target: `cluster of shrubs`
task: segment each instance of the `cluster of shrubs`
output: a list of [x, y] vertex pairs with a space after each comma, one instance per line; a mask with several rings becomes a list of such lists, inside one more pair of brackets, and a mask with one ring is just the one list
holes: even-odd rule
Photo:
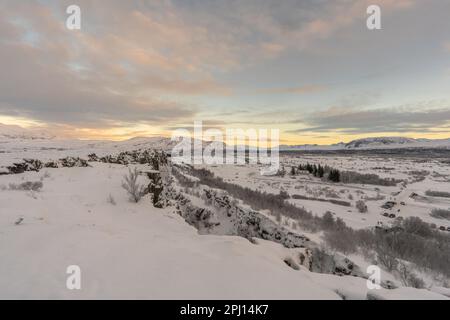
[[351, 171], [341, 171], [335, 168], [326, 165], [324, 166], [320, 164], [312, 164], [308, 163], [306, 164], [301, 164], [296, 167], [291, 167], [291, 175], [295, 175], [301, 171], [305, 171], [319, 178], [325, 178], [333, 182], [353, 183], [362, 184], [366, 184], [386, 186], [394, 186], [402, 180], [380, 178], [377, 174], [362, 174], [357, 172]]
[[340, 171], [338, 170], [325, 165], [325, 166], [307, 163], [308, 164], [304, 165], [301, 164], [297, 167], [291, 167], [291, 175], [294, 175], [300, 171], [306, 171], [316, 177], [321, 178], [325, 177], [329, 180], [335, 182], [340, 182]]
[[340, 176], [343, 183], [367, 184], [373, 185], [388, 186], [393, 186], [402, 181], [397, 179], [389, 178], [381, 178], [376, 174], [362, 174], [357, 172], [351, 171], [343, 171]]
[[428, 196], [437, 197], [441, 197], [450, 198], [450, 192], [440, 191], [427, 190], [425, 193]]
[[450, 210], [444, 209], [432, 209], [430, 216], [435, 217], [433, 218], [444, 219], [450, 220]]
[[[326, 215], [328, 221], [325, 236], [326, 241], [329, 246], [344, 253], [350, 253], [359, 251], [366, 254], [369, 252], [375, 254], [376, 261], [390, 271], [398, 271], [399, 264], [401, 260], [409, 261], [419, 268], [429, 269], [442, 274], [446, 276], [450, 276], [450, 270], [448, 267], [450, 264], [450, 237], [437, 231], [417, 217], [409, 217], [402, 220], [398, 220], [394, 227], [387, 229], [379, 228], [358, 230], [354, 230], [346, 226], [339, 218], [335, 220], [333, 216]], [[414, 282], [412, 278], [409, 281]]]

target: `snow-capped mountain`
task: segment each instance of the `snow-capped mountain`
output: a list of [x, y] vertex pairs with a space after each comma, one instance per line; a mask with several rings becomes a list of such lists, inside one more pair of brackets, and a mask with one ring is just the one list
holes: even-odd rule
[[399, 145], [411, 146], [419, 142], [416, 140], [411, 138], [401, 137], [371, 137], [369, 138], [365, 138], [354, 140], [346, 144], [345, 143], [345, 148], [355, 148], [376, 147], [382, 146]]
[[[320, 150], [364, 149], [382, 149], [387, 148], [391, 149], [402, 148], [450, 148], [450, 139], [416, 139], [405, 137], [369, 137], [351, 141], [347, 143], [342, 142], [328, 145], [309, 144], [299, 145], [279, 145], [281, 151]], [[59, 139], [63, 148], [82, 147], [80, 146], [89, 147], [126, 150], [132, 148], [145, 148], [160, 149], [169, 151], [180, 142], [181, 138], [173, 140], [169, 137], [157, 136], [152, 137], [136, 137], [123, 141], [75, 140]], [[38, 141], [45, 144], [47, 140], [52, 140], [58, 137], [43, 129], [37, 128], [25, 128], [15, 125], [7, 125], [0, 123], [0, 139], [4, 142], [9, 141], [16, 144], [20, 140], [26, 143], [32, 139], [35, 146]], [[211, 142], [203, 141], [203, 148]]]

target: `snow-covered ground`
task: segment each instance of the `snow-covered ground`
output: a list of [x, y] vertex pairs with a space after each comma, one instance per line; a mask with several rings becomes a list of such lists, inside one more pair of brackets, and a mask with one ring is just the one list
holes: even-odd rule
[[[0, 255], [2, 259], [0, 266], [0, 298], [180, 298], [205, 299], [216, 298], [229, 299], [233, 298], [336, 299], [340, 298], [333, 290], [347, 285], [342, 277], [321, 277], [306, 271], [294, 271], [283, 263], [284, 256], [289, 254], [286, 249], [277, 244], [261, 240], [259, 246], [239, 237], [201, 236], [179, 216], [167, 209], [154, 209], [147, 198], [137, 204], [129, 202], [119, 183], [127, 170], [123, 166], [103, 164], [98, 164], [91, 168], [69, 168], [47, 169], [46, 173], [27, 173], [2, 177], [2, 184], [26, 180], [34, 181], [43, 177], [44, 187], [40, 192], [13, 191], [9, 190], [0, 192], [1, 211], [0, 218]], [[74, 264], [80, 266], [82, 271], [82, 290], [69, 291], [66, 287], [66, 267]], [[364, 298], [367, 289], [364, 279], [348, 279], [355, 297]], [[109, 195], [115, 200], [116, 206], [107, 201]], [[20, 217], [24, 221], [19, 225], [14, 224]]]
[[[282, 189], [290, 195], [300, 195], [312, 198], [332, 200], [342, 200], [350, 203], [349, 207], [332, 203], [313, 200], [295, 199], [288, 200], [297, 205], [305, 208], [320, 216], [329, 211], [340, 217], [350, 226], [354, 228], [363, 228], [376, 226], [378, 222], [389, 225], [394, 219], [383, 216], [385, 212], [404, 218], [412, 216], [416, 216], [427, 222], [441, 226], [450, 227], [450, 221], [429, 216], [432, 209], [450, 209], [450, 198], [432, 197], [424, 195], [427, 190], [450, 191], [450, 164], [442, 162], [438, 159], [422, 159], [398, 157], [378, 157], [358, 156], [318, 155], [291, 153], [281, 155], [281, 164], [285, 167], [286, 173], [284, 177], [262, 176], [258, 165], [235, 166], [227, 165], [208, 166], [209, 169], [226, 181], [253, 189], [278, 194]], [[406, 185], [399, 183], [395, 186], [384, 186], [364, 184], [355, 184], [335, 183], [314, 177], [306, 172], [302, 172], [293, 176], [290, 173], [291, 167], [306, 163], [327, 165], [345, 171], [353, 171], [364, 174], [369, 173], [376, 174], [382, 178], [392, 178], [406, 181]], [[360, 213], [355, 207], [356, 200], [363, 200], [368, 207], [368, 212]], [[387, 201], [393, 201], [397, 204], [391, 209], [384, 209], [380, 207]], [[415, 193], [420, 197], [410, 197]]]
[[[128, 170], [125, 165], [91, 162], [89, 167], [57, 168], [45, 168], [40, 171], [9, 175], [0, 175], [0, 298], [9, 299], [19, 298], [94, 299], [136, 298], [157, 299], [343, 299], [389, 298], [412, 299], [445, 299], [446, 288], [422, 289], [407, 288], [368, 290], [365, 278], [314, 273], [302, 266], [296, 271], [282, 260], [299, 255], [299, 248], [288, 249], [277, 243], [260, 239], [253, 243], [244, 238], [235, 236], [201, 235], [170, 207], [160, 209], [154, 208], [148, 194], [138, 203], [131, 203], [120, 184]], [[23, 158], [56, 159], [67, 156], [84, 156], [95, 151], [98, 155], [149, 147], [168, 142], [156, 139], [137, 139], [123, 143], [50, 140], [3, 139], [0, 148], [0, 166], [5, 166]], [[267, 181], [255, 173], [256, 167], [241, 167], [211, 168], [238, 183], [264, 187], [268, 190], [279, 190], [282, 185], [291, 191], [296, 190], [293, 182], [300, 183], [288, 176]], [[67, 290], [66, 285], [68, 265], [79, 265], [82, 272], [82, 290]], [[9, 185], [27, 181], [42, 181], [44, 187], [39, 191], [10, 190]], [[355, 222], [355, 226], [370, 225], [374, 208], [370, 207], [365, 223]], [[368, 195], [374, 187], [361, 187]], [[148, 184], [147, 177], [141, 176], [141, 183]], [[140, 170], [152, 169], [144, 165], [138, 165]], [[320, 236], [311, 234], [311, 240], [319, 240]], [[391, 279], [390, 275], [382, 273], [382, 278]], [[325, 208], [312, 207], [318, 213]], [[338, 186], [343, 188], [354, 190], [348, 186]], [[308, 202], [302, 201], [302, 205], [308, 206]], [[392, 192], [384, 188], [383, 193]], [[362, 260], [360, 266], [366, 268]]]

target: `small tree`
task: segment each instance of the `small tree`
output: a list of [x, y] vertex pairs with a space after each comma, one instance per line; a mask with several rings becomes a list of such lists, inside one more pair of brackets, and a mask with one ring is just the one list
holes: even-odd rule
[[136, 202], [137, 204], [142, 197], [145, 193], [145, 188], [144, 186], [139, 184], [137, 181], [139, 174], [137, 169], [135, 167], [132, 171], [129, 167], [129, 171], [128, 175], [124, 175], [124, 181], [122, 181], [122, 186], [128, 193], [130, 197], [130, 201]]
[[331, 212], [327, 211], [323, 216], [322, 219], [322, 227], [325, 229], [333, 229], [335, 226], [335, 221], [333, 216]]
[[318, 177], [322, 178], [324, 175], [324, 169], [319, 163], [318, 169], [318, 173], [317, 171]]
[[328, 179], [332, 181], [333, 182], [340, 182], [340, 174], [339, 170], [335, 169], [331, 169], [328, 176]]
[[401, 262], [398, 266], [398, 273], [403, 284], [406, 286], [417, 288], [424, 288], [425, 284], [423, 280], [418, 277], [417, 276], [405, 263]]
[[292, 166], [291, 169], [290, 173], [293, 177], [296, 173], [296, 170], [294, 166]]

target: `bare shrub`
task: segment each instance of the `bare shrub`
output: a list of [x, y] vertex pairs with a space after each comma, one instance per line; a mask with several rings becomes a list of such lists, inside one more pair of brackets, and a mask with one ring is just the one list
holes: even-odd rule
[[12, 190], [31, 191], [39, 191], [43, 186], [43, 182], [41, 181], [37, 181], [33, 182], [31, 181], [27, 181], [19, 184], [11, 183], [9, 185], [9, 189]]
[[416, 288], [423, 288], [426, 286], [425, 285], [424, 281], [420, 278], [413, 272], [411, 270], [405, 263], [400, 263], [398, 269], [398, 273], [403, 284], [403, 285]]
[[323, 247], [315, 247], [312, 251], [312, 258], [311, 271], [321, 273], [332, 273], [335, 267], [335, 262], [333, 258], [331, 253], [327, 251], [327, 249]]
[[391, 271], [396, 270], [398, 265], [398, 261], [395, 257], [392, 252], [378, 248], [377, 253], [377, 261], [389, 271]]
[[136, 202], [137, 204], [142, 197], [145, 193], [145, 189], [147, 189], [142, 185], [140, 185], [137, 181], [139, 174], [139, 173], [136, 167], [132, 171], [129, 167], [129, 171], [128, 175], [124, 175], [124, 181], [122, 181], [122, 186], [128, 193], [130, 197], [130, 201]]

